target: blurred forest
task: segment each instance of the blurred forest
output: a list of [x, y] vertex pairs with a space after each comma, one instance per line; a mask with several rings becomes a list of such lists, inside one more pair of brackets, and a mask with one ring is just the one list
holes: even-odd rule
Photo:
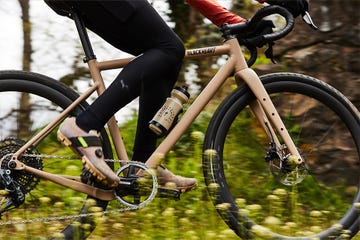
[[[358, 10], [360, 6], [360, 0], [349, 0], [345, 1], [335, 0], [313, 0], [310, 4], [310, 12], [319, 31], [311, 30], [299, 17], [294, 31], [285, 38], [277, 42], [274, 49], [277, 64], [256, 65], [256, 70], [261, 74], [276, 71], [293, 71], [308, 74], [330, 83], [341, 91], [347, 96], [359, 107], [360, 103], [360, 92], [359, 88], [360, 76], [360, 18]], [[220, 35], [215, 26], [204, 22], [203, 17], [182, 1], [176, 0], [167, 0], [169, 10], [165, 12], [174, 25], [174, 29], [184, 42], [187, 48], [206, 46], [219, 44], [221, 40]], [[31, 70], [31, 55], [32, 51], [31, 40], [31, 21], [29, 13], [29, 9], [32, 0], [17, 0], [21, 7], [22, 14], [24, 43], [23, 52], [23, 70]], [[229, 0], [220, 2], [229, 4], [232, 10], [245, 18], [249, 18], [261, 5], [249, 0]], [[213, 72], [210, 66], [214, 65], [216, 59], [207, 59], [195, 62], [198, 67], [197, 77], [199, 85], [203, 85]], [[87, 74], [81, 69], [75, 69], [74, 73], [69, 74], [72, 79], [65, 78], [69, 84], [80, 75]], [[182, 76], [188, 65], [192, 63], [184, 63]], [[159, 1], [151, 0], [152, 4]]]
[[[277, 71], [289, 71], [307, 74], [316, 77], [333, 85], [346, 95], [358, 108], [360, 105], [360, 14], [358, 10], [360, 7], [360, 0], [349, 0], [345, 1], [335, 0], [312, 0], [310, 3], [310, 12], [316, 25], [320, 28], [317, 32], [311, 29], [298, 17], [294, 31], [285, 38], [277, 42], [274, 48], [274, 52], [277, 64], [257, 65], [255, 68], [259, 74]], [[187, 43], [187, 47], [193, 47], [199, 45], [204, 45], [218, 41], [218, 37], [212, 38], [216, 32], [212, 25], [203, 25], [201, 17], [179, 1], [175, 0], [169, 0], [171, 11], [170, 16], [176, 24], [175, 30], [182, 38]], [[244, 17], [251, 17], [256, 8], [261, 7], [261, 5], [254, 5], [249, 3], [252, 1], [242, 0], [233, 0], [232, 10]], [[198, 74], [200, 79], [209, 79], [206, 71]], [[208, 62], [202, 64], [209, 66]]]
[[[262, 55], [254, 66], [259, 75], [272, 72], [285, 71], [303, 73], [320, 79], [331, 84], [344, 94], [359, 108], [360, 104], [360, 23], [359, 14], [360, 0], [349, 0], [345, 1], [335, 0], [313, 0], [310, 4], [310, 12], [315, 23], [319, 28], [318, 32], [312, 29], [298, 17], [294, 30], [286, 37], [276, 42], [274, 48], [274, 53], [277, 64], [273, 64]], [[202, 16], [182, 1], [176, 0], [151, 0], [151, 2], [174, 30], [181, 38], [188, 49], [206, 46], [219, 45], [222, 41], [221, 35], [216, 26], [204, 20]], [[219, 58], [207, 58], [199, 60], [185, 61], [177, 84], [185, 81], [197, 89], [202, 88], [214, 74], [219, 65]], [[18, 2], [21, 10], [23, 43], [22, 60], [22, 68], [27, 71], [32, 69], [34, 55], [39, 49], [34, 49], [33, 45], [35, 37], [34, 25], [31, 18], [31, 7], [33, 3], [38, 3], [43, 0], [13, 0]], [[72, 61], [72, 69], [57, 78], [68, 85], [74, 85], [76, 80], [83, 79], [89, 79], [90, 75], [81, 60], [82, 50], [77, 46], [79, 52], [72, 56], [61, 56], [61, 51], [57, 57], [64, 57]], [[221, 0], [220, 4], [225, 4], [233, 11], [245, 18], [250, 18], [256, 10], [263, 6], [252, 0]], [[22, 95], [19, 102], [23, 109], [28, 108], [28, 96]], [[20, 121], [22, 125], [20, 129], [27, 131], [29, 121]], [[59, 40], [52, 39], [50, 45], [59, 43]], [[29, 116], [22, 116], [23, 119], [30, 119], [30, 111], [26, 111]], [[56, 56], [50, 59], [56, 64]], [[58, 54], [52, 50], [51, 54]], [[75, 35], [71, 30], [70, 34]], [[188, 75], [189, 71], [193, 74]], [[65, 44], [74, 44], [70, 42]]]
[[[276, 42], [274, 49], [276, 64], [272, 63], [261, 55], [259, 61], [253, 66], [259, 75], [274, 72], [285, 71], [303, 73], [320, 79], [331, 84], [345, 94], [359, 109], [360, 105], [360, 17], [359, 13], [360, 5], [360, 0], [312, 0], [310, 6], [310, 13], [315, 23], [319, 28], [318, 32], [313, 30], [298, 17], [294, 31], [285, 38]], [[202, 16], [185, 4], [183, 0], [150, 0], [154, 5], [167, 3], [168, 7], [161, 12], [184, 42], [186, 48], [194, 48], [222, 44], [221, 34], [215, 26], [204, 20]], [[33, 44], [34, 31], [30, 11], [32, 2], [41, 0], [11, 0], [18, 2], [21, 10], [23, 41], [22, 64], [23, 70], [32, 70], [34, 49]], [[207, 58], [208, 59], [185, 61], [183, 67], [179, 81], [184, 81], [189, 77], [188, 73], [191, 68], [195, 73], [191, 75], [193, 84], [203, 87], [213, 74], [219, 64], [218, 59]], [[225, 3], [235, 12], [245, 18], [250, 18], [254, 12], [263, 6], [251, 0], [218, 0]], [[72, 86], [74, 81], [84, 77], [88, 78], [89, 74], [82, 63], [80, 57], [72, 60], [74, 69], [58, 79]], [[27, 108], [27, 96], [23, 94], [20, 104]], [[28, 126], [21, 126], [18, 128], [26, 130]]]

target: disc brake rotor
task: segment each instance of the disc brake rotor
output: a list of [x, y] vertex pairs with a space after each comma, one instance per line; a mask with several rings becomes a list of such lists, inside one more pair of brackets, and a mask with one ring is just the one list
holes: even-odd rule
[[269, 163], [269, 167], [272, 173], [279, 182], [283, 184], [288, 186], [292, 186], [297, 184], [303, 181], [307, 175], [308, 171], [306, 167], [305, 163], [302, 163], [293, 169], [289, 171], [283, 169], [281, 161], [277, 160], [271, 160]]
[[297, 184], [303, 181], [307, 175], [308, 171], [305, 159], [302, 155], [303, 162], [301, 164], [297, 164], [291, 163], [288, 159], [290, 155], [287, 151], [286, 147], [284, 147], [276, 152], [272, 152], [269, 156], [271, 155], [271, 158], [266, 161], [268, 161], [270, 170], [274, 177], [281, 183], [288, 186], [292, 186]]

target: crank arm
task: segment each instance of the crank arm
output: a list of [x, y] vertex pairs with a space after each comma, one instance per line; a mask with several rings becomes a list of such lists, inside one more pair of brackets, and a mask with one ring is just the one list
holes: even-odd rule
[[180, 198], [181, 192], [179, 190], [175, 189], [171, 189], [159, 187], [158, 189], [157, 196], [157, 197], [164, 198], [171, 198], [175, 200], [180, 200]]

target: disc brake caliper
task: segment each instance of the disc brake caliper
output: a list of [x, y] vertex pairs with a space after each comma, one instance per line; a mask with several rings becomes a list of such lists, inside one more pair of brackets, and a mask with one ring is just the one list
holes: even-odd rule
[[265, 157], [266, 162], [268, 162], [270, 170], [274, 177], [283, 184], [289, 186], [297, 184], [303, 181], [307, 175], [308, 171], [306, 166], [304, 157], [302, 156], [303, 161], [299, 164], [294, 160], [292, 155], [288, 151], [285, 145], [281, 146], [280, 149], [277, 148], [275, 143], [271, 143], [267, 154]]

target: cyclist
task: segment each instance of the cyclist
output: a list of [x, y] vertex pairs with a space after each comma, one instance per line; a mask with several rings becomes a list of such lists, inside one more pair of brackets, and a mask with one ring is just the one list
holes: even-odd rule
[[[119, 177], [105, 163], [99, 139], [97, 134], [104, 126], [111, 116], [134, 99], [139, 96], [139, 104], [138, 121], [132, 159], [138, 161], [145, 162], [156, 148], [157, 137], [148, 127], [149, 122], [169, 95], [178, 76], [185, 50], [182, 42], [146, 0], [45, 0], [48, 5], [59, 14], [68, 15], [69, 8], [75, 8], [81, 15], [87, 28], [91, 30], [118, 49], [129, 53], [137, 57], [126, 66], [103, 94], [98, 98], [83, 112], [75, 118], [67, 118], [58, 130], [58, 137], [81, 156], [85, 168], [100, 181], [112, 187], [118, 186]], [[190, 5], [218, 26], [227, 23], [238, 23], [246, 20], [226, 9], [213, 0], [184, 0]], [[158, 175], [160, 184], [171, 182], [181, 191], [186, 191], [195, 187], [197, 183], [196, 179], [179, 176], [164, 168], [159, 166]], [[268, 3], [281, 5], [287, 8], [296, 16], [300, 14], [307, 8], [308, 0], [268, 0]], [[267, 2], [265, 0], [256, 0], [261, 3]]]

